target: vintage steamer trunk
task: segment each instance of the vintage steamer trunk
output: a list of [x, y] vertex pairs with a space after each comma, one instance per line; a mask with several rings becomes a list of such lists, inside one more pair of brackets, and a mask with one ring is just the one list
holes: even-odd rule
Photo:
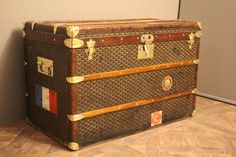
[[25, 43], [25, 60], [27, 76], [27, 99], [28, 103], [27, 112], [27, 120], [36, 127], [53, 137], [61, 143], [72, 150], [77, 150], [81, 147], [106, 139], [143, 130], [164, 123], [184, 117], [192, 115], [195, 110], [195, 98], [199, 48], [199, 42], [201, 34], [201, 25], [199, 22], [175, 21], [163, 21], [155, 19], [131, 19], [127, 20], [70, 21], [62, 22], [58, 21], [38, 22], [27, 22], [24, 29]]

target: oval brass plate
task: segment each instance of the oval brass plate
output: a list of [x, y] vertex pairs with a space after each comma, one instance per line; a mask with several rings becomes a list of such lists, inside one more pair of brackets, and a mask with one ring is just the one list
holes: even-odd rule
[[68, 38], [64, 40], [65, 47], [66, 46], [70, 48], [79, 48], [83, 46], [84, 44], [85, 43], [81, 40], [76, 38]]
[[162, 82], [162, 89], [165, 91], [167, 91], [171, 89], [173, 85], [173, 81], [171, 76], [167, 75], [169, 76], [164, 77], [163, 81]]

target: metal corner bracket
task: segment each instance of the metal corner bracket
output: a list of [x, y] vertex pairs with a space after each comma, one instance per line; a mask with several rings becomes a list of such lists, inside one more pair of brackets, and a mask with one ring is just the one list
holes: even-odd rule
[[192, 94], [196, 94], [198, 92], [197, 88], [196, 88], [192, 90]]
[[67, 77], [66, 80], [68, 83], [73, 83], [71, 84], [78, 83], [84, 81], [84, 77], [82, 76], [75, 76], [71, 77]]
[[193, 61], [194, 64], [199, 64], [200, 62], [200, 60], [198, 59], [196, 59], [194, 60]]
[[81, 114], [76, 114], [74, 115], [67, 115], [67, 117], [70, 121], [74, 122], [75, 121], [81, 120], [85, 117]]
[[38, 23], [36, 21], [32, 21], [31, 26], [31, 30], [33, 31], [36, 23]]
[[197, 21], [198, 26], [201, 30], [203, 28], [202, 23], [199, 21]]
[[69, 149], [74, 151], [79, 150], [79, 144], [75, 142], [69, 142], [67, 145], [67, 146]]
[[195, 116], [196, 110], [197, 109], [193, 110], [192, 115], [191, 113], [191, 117]]
[[79, 34], [80, 28], [78, 26], [68, 25], [66, 27], [66, 32], [68, 37], [74, 38]]

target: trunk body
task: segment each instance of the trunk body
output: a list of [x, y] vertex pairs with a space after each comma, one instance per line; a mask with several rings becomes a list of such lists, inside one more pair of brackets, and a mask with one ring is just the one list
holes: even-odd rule
[[176, 21], [163, 21], [155, 19], [130, 19], [128, 20], [108, 20], [86, 21], [62, 21], [28, 22], [25, 25], [25, 51], [27, 90], [27, 117], [29, 122], [71, 149], [76, 150], [82, 147], [99, 141], [118, 136], [132, 133], [152, 127], [164, 123], [191, 115], [195, 109], [195, 89], [196, 87], [200, 36], [201, 32], [201, 27], [198, 22]]

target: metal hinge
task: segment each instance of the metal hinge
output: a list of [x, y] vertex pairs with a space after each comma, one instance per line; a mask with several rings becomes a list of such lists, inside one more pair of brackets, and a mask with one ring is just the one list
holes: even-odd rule
[[153, 58], [154, 50], [154, 45], [153, 40], [154, 42], [154, 36], [151, 34], [145, 34], [147, 35], [142, 35], [141, 38], [141, 42], [144, 44], [139, 45], [138, 48], [138, 59], [142, 59]]
[[189, 39], [188, 43], [189, 45], [189, 49], [192, 49], [193, 45], [195, 41], [195, 37], [200, 38], [202, 38], [200, 37], [204, 34], [200, 31], [197, 31], [199, 32], [189, 34]]

